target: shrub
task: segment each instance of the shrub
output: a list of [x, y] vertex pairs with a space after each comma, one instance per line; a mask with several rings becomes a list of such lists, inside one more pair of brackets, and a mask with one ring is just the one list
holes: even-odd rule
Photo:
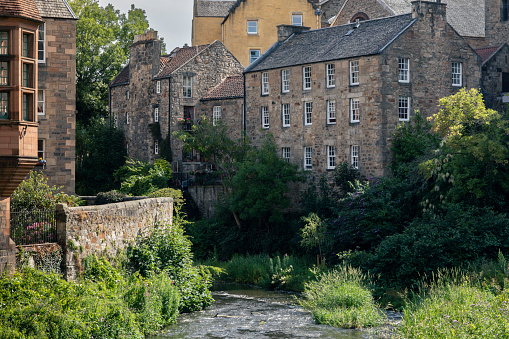
[[168, 187], [172, 174], [171, 165], [166, 160], [160, 159], [156, 159], [153, 165], [146, 162], [135, 160], [127, 160], [125, 164], [115, 172], [115, 178], [121, 181], [121, 187], [119, 191], [136, 196], [144, 196], [156, 191], [159, 189]]
[[100, 192], [96, 195], [95, 204], [96, 205], [100, 205], [114, 203], [121, 202], [125, 199], [125, 194], [115, 190], [111, 190], [113, 191], [105, 192]]
[[305, 299], [300, 302], [302, 306], [310, 310], [313, 316], [317, 322], [337, 327], [348, 328], [360, 328], [381, 325], [384, 319], [383, 314], [374, 304], [372, 295], [368, 287], [369, 281], [369, 277], [362, 274], [360, 270], [346, 266], [342, 266], [330, 272], [319, 275], [317, 280], [305, 284], [304, 295]]
[[181, 190], [170, 188], [163, 188], [158, 190], [147, 195], [147, 197], [151, 198], [166, 197], [170, 197], [174, 199], [174, 207], [176, 211], [180, 211], [182, 206], [184, 202], [183, 193]]

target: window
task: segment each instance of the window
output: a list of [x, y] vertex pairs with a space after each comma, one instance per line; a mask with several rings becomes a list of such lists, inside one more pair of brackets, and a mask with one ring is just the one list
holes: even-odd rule
[[29, 57], [29, 46], [30, 48], [29, 39], [29, 35], [27, 34], [23, 34], [22, 52], [22, 56], [25, 57]]
[[9, 63], [7, 62], [0, 62], [0, 85], [9, 85]]
[[283, 127], [290, 127], [290, 105], [288, 104], [282, 104], [282, 123]]
[[502, 92], [505, 93], [509, 92], [509, 73], [505, 72], [503, 72], [502, 75]]
[[186, 98], [192, 98], [192, 77], [188, 76], [184, 76], [183, 79], [183, 97]]
[[327, 124], [335, 124], [336, 122], [336, 108], [335, 101], [331, 100], [329, 100], [326, 102], [327, 106]]
[[269, 85], [268, 72], [263, 72], [262, 75], [262, 95], [268, 95], [269, 93]]
[[22, 97], [22, 118], [24, 121], [28, 121], [29, 119], [29, 103], [28, 94], [23, 94]]
[[127, 112], [126, 115], [126, 124], [129, 125], [130, 121], [129, 116], [129, 112]]
[[130, 96], [129, 94], [129, 90], [126, 90], [126, 100], [129, 100]]
[[305, 102], [304, 110], [305, 108], [304, 115], [304, 119], [305, 125], [312, 125], [312, 102]]
[[399, 58], [398, 61], [399, 78], [398, 81], [404, 83], [408, 83], [409, 81], [409, 59], [407, 58]]
[[159, 148], [157, 139], [154, 143], [154, 154], [157, 154], [155, 155], [159, 154]]
[[155, 108], [154, 109], [154, 122], [158, 122], [159, 120], [159, 108], [157, 107]]
[[120, 114], [116, 113], [113, 113], [114, 125], [115, 128], [118, 128], [118, 115]]
[[292, 25], [297, 26], [301, 26], [303, 25], [302, 14], [292, 14]]
[[260, 56], [260, 50], [250, 50], [250, 63], [252, 63], [257, 60]]
[[5, 31], [0, 31], [0, 53], [1, 55], [5, 55], [9, 54], [9, 32]]
[[157, 94], [161, 93], [161, 81], [159, 80], [157, 81], [156, 82], [156, 92]]
[[289, 92], [290, 91], [289, 84], [289, 70], [285, 70], [287, 69], [283, 70], [282, 70], [281, 74], [282, 88], [282, 92], [285, 93]]
[[359, 61], [357, 60], [353, 61], [350, 61], [350, 85], [359, 85]]
[[304, 152], [304, 169], [307, 170], [311, 170], [312, 168], [312, 147], [305, 147]]
[[327, 146], [327, 169], [335, 169], [336, 163], [336, 154], [335, 147], [333, 146]]
[[37, 111], [38, 115], [45, 115], [45, 91], [43, 90], [38, 90], [38, 102]]
[[38, 139], [38, 159], [41, 160], [45, 160], [45, 140], [43, 139]]
[[213, 126], [216, 126], [219, 122], [221, 118], [221, 106], [214, 106], [213, 109]]
[[359, 103], [359, 99], [350, 99], [350, 122], [360, 122], [360, 114]]
[[303, 67], [303, 88], [304, 90], [308, 90], [311, 89], [311, 67], [309, 66], [305, 67]]
[[38, 60], [41, 64], [45, 62], [45, 25], [44, 23], [38, 26]]
[[254, 35], [258, 34], [258, 21], [254, 20], [248, 20], [247, 23], [247, 33], [250, 35]]
[[182, 122], [182, 129], [185, 131], [192, 131], [193, 122], [194, 116], [194, 107], [192, 106], [184, 106], [184, 113], [183, 111], [184, 118]]
[[335, 87], [335, 65], [333, 64], [327, 64], [327, 88], [331, 88]]
[[457, 62], [453, 62], [452, 65], [452, 86], [462, 86], [462, 63]]
[[27, 121], [33, 121], [33, 95], [29, 93], [24, 93], [22, 96], [22, 120]]
[[0, 119], [9, 119], [9, 93], [7, 92], [0, 92]]
[[289, 163], [290, 161], [290, 148], [288, 147], [283, 147], [282, 150], [282, 156], [283, 160]]
[[32, 65], [23, 63], [22, 78], [22, 86], [25, 87], [32, 87]]
[[409, 120], [410, 102], [410, 98], [408, 97], [399, 97], [399, 121], [407, 121]]
[[352, 145], [351, 148], [351, 164], [353, 168], [358, 169], [359, 167], [359, 146], [357, 145]]
[[502, 7], [501, 20], [504, 21], [508, 21], [509, 19], [509, 0], [502, 0]]
[[267, 129], [270, 127], [269, 115], [269, 111], [267, 106], [263, 106], [261, 107], [262, 119], [262, 128]]

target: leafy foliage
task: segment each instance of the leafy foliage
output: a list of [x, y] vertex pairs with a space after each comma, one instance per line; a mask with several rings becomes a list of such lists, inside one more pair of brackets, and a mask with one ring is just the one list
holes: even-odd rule
[[154, 164], [137, 160], [128, 159], [125, 164], [115, 172], [115, 178], [121, 181], [121, 192], [136, 196], [144, 196], [163, 188], [168, 188], [172, 173], [171, 166], [166, 160], [160, 159], [155, 160]]
[[100, 205], [114, 203], [123, 201], [126, 195], [122, 193], [115, 190], [112, 191], [106, 192], [100, 192], [96, 195], [95, 204], [96, 205]]
[[29, 176], [16, 189], [11, 196], [11, 208], [14, 210], [54, 210], [56, 203], [65, 203], [72, 207], [78, 205], [81, 200], [77, 197], [71, 196], [61, 192], [59, 192], [62, 187], [50, 186], [47, 184], [48, 180], [42, 173], [34, 172], [30, 172]]

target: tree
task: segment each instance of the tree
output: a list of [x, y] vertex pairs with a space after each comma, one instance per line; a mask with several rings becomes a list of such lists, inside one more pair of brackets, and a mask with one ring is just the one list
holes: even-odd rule
[[127, 62], [129, 54], [129, 46], [134, 42], [134, 35], [143, 33], [149, 26], [144, 10], [136, 8], [132, 5], [127, 15], [117, 10], [110, 4], [105, 7], [99, 6], [98, 0], [70, 0], [69, 3], [75, 13], [80, 18], [77, 22], [76, 50], [77, 56], [76, 64], [77, 70], [77, 82], [76, 86], [77, 96], [76, 108], [78, 112], [77, 119], [86, 126], [92, 117], [106, 117], [108, 109], [108, 85]]
[[142, 161], [128, 159], [125, 165], [115, 172], [115, 177], [121, 181], [121, 192], [138, 196], [144, 196], [152, 193], [160, 189], [167, 188], [172, 174], [171, 165], [166, 160], [160, 159], [155, 160], [154, 164], [150, 164]]

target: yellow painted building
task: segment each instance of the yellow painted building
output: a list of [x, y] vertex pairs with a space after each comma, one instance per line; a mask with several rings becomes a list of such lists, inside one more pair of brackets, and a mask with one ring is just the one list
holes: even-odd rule
[[313, 29], [320, 28], [321, 15], [317, 0], [239, 0], [235, 1], [201, 0], [195, 0], [194, 8], [192, 42], [193, 46], [210, 43], [216, 40], [220, 40], [244, 66], [247, 66], [269, 48], [277, 41], [277, 25], [290, 24], [309, 27]]

